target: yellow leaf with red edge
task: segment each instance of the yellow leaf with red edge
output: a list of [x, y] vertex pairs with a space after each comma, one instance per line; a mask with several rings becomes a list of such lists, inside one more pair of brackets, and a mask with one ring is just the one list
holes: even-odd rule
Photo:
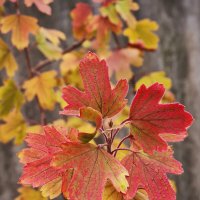
[[0, 106], [0, 117], [8, 115], [14, 108], [18, 110], [19, 110], [24, 101], [23, 95], [22, 94], [18, 89], [13, 80], [8, 80], [6, 81], [5, 81], [4, 85], [0, 87], [0, 104], [3, 106]]
[[8, 75], [9, 76], [11, 77], [15, 75], [14, 74], [18, 67], [17, 63], [13, 55], [8, 47], [5, 42], [1, 39], [0, 40], [0, 69], [5, 68]]
[[44, 13], [48, 15], [51, 15], [52, 11], [51, 12], [51, 7], [47, 4], [51, 4], [49, 3], [53, 2], [53, 0], [25, 0], [25, 5], [28, 7], [32, 6], [34, 3], [35, 5], [38, 9], [39, 10]]
[[19, 111], [16, 111], [14, 110], [7, 116], [3, 118], [3, 124], [0, 125], [0, 141], [4, 143], [6, 143], [13, 139], [15, 139], [15, 144], [21, 144], [23, 141], [26, 134], [26, 123], [22, 115]]
[[143, 59], [141, 51], [137, 49], [131, 48], [125, 48], [123, 49], [117, 50], [112, 52], [111, 54], [106, 60], [108, 64], [111, 75], [114, 73], [115, 73], [116, 79], [119, 80], [125, 78], [129, 79], [132, 78], [133, 74], [132, 69], [131, 71], [131, 66], [138, 67], [140, 67], [143, 63]]
[[54, 70], [46, 72], [39, 74], [40, 75], [34, 77], [29, 80], [25, 81], [24, 85], [23, 83], [23, 87], [25, 90], [25, 95], [28, 101], [30, 101], [35, 97], [37, 97], [42, 108], [45, 109], [52, 110], [54, 107], [56, 100], [54, 89], [53, 89], [57, 84], [55, 77], [56, 75], [56, 71], [52, 71]]
[[28, 46], [29, 42], [29, 37], [30, 33], [35, 34], [39, 28], [37, 24], [37, 19], [33, 17], [28, 16], [19, 14], [13, 14], [3, 18], [1, 21], [1, 32], [3, 33], [7, 33], [11, 31], [12, 31], [12, 35], [11, 38], [12, 44], [16, 46], [19, 50], [23, 49]]
[[45, 197], [43, 197], [40, 191], [33, 189], [29, 187], [22, 187], [18, 189], [19, 194], [20, 192], [19, 196], [14, 199], [16, 200], [49, 200]]
[[51, 29], [47, 29], [42, 27], [43, 28], [40, 28], [36, 36], [36, 40], [38, 49], [49, 59], [51, 60], [54, 59], [56, 60], [61, 58], [62, 54], [62, 49], [63, 48], [59, 47], [60, 41], [66, 39], [65, 34], [60, 31]]
[[129, 42], [133, 44], [141, 45], [142, 48], [147, 49], [157, 49], [159, 40], [158, 36], [154, 33], [158, 28], [158, 24], [154, 21], [152, 21], [148, 19], [144, 19], [136, 22], [136, 23], [133, 27], [129, 27], [124, 30], [124, 35], [128, 37], [129, 38]]
[[157, 82], [161, 84], [163, 84], [166, 89], [170, 89], [172, 86], [172, 82], [170, 78], [166, 77], [166, 73], [163, 71], [156, 71], [158, 72], [153, 72], [145, 76], [144, 76], [141, 78], [136, 82], [135, 89], [138, 90], [143, 84], [148, 87], [149, 86]]

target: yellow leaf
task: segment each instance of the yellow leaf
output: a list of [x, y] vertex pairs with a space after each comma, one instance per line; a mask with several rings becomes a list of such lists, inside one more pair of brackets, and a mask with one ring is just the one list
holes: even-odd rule
[[148, 196], [145, 190], [143, 189], [138, 189], [136, 194], [133, 200], [149, 200]]
[[[116, 191], [116, 190], [110, 182], [108, 182], [104, 190], [103, 195], [103, 200], [124, 200], [123, 195], [122, 193]], [[129, 200], [149, 200], [149, 199], [145, 190], [143, 189], [138, 189], [136, 194], [134, 198]]]
[[116, 191], [116, 190], [110, 182], [108, 182], [104, 190], [103, 195], [103, 200], [124, 200], [123, 195], [122, 193]]
[[88, 132], [88, 130], [93, 130], [94, 128], [92, 125], [84, 121], [79, 118], [76, 118], [72, 117], [74, 118], [69, 118], [66, 123], [66, 126], [70, 128], [75, 128], [79, 130], [79, 132]]
[[14, 199], [16, 200], [48, 200], [47, 198], [42, 196], [40, 191], [33, 189], [29, 187], [22, 187], [18, 189], [18, 192], [21, 194], [16, 198]]
[[78, 52], [73, 52], [71, 53], [67, 53], [62, 56], [62, 61], [60, 65], [61, 74], [64, 75], [70, 70], [72, 70], [76, 69], [79, 65], [80, 59], [81, 61], [82, 54]]
[[172, 82], [170, 78], [166, 77], [166, 75], [164, 71], [156, 71], [158, 72], [153, 72], [147, 75], [142, 77], [142, 78], [138, 80], [135, 86], [135, 89], [138, 90], [142, 84], [143, 84], [148, 87], [148, 86], [152, 85], [152, 84], [157, 82], [161, 84], [163, 84], [166, 89], [170, 89], [172, 86]]
[[20, 50], [28, 46], [29, 42], [29, 35], [30, 33], [35, 34], [39, 28], [37, 24], [37, 20], [36, 18], [24, 15], [17, 14], [13, 14], [5, 17], [1, 20], [1, 29], [2, 33], [7, 33], [11, 31], [12, 31], [11, 42], [12, 40], [13, 45], [15, 45]]
[[0, 125], [0, 141], [4, 143], [6, 143], [13, 139], [15, 139], [15, 144], [20, 144], [22, 143], [24, 138], [26, 134], [26, 123], [22, 115], [19, 111], [16, 111], [14, 110], [7, 116], [3, 118], [4, 123]]
[[36, 96], [38, 99], [40, 104], [43, 109], [47, 109], [52, 110], [54, 107], [56, 101], [56, 97], [53, 89], [57, 84], [55, 77], [56, 75], [56, 71], [52, 71], [45, 72], [29, 80], [25, 81], [23, 87], [25, 90], [25, 95], [28, 101], [30, 101]]
[[57, 197], [61, 194], [62, 182], [62, 177], [59, 177], [55, 179], [42, 186], [40, 190], [41, 190], [43, 196], [46, 197], [50, 197], [48, 198], [53, 199]]
[[108, 5], [110, 6], [104, 6], [100, 8], [101, 13], [103, 17], [108, 17], [110, 22], [117, 25], [119, 22], [120, 24], [120, 19], [114, 5], [112, 4]]
[[148, 19], [142, 19], [144, 20], [137, 21], [134, 27], [129, 27], [125, 29], [124, 34], [126, 36], [129, 38], [129, 42], [135, 44], [141, 44], [144, 48], [151, 49], [156, 49], [158, 46], [159, 39], [158, 36], [152, 31], [156, 31], [158, 28], [158, 24], [155, 22]]
[[59, 45], [60, 44], [60, 40], [65, 40], [66, 38], [65, 34], [63, 32], [53, 29], [49, 29], [41, 27], [40, 30], [39, 30], [42, 35], [51, 42], [56, 45]]
[[4, 85], [0, 87], [0, 104], [3, 106], [0, 106], [0, 117], [4, 116], [10, 113], [13, 108], [16, 108], [18, 111], [21, 106], [24, 100], [23, 97], [22, 93], [18, 90], [15, 84], [12, 80], [7, 80], [4, 84]]
[[116, 10], [120, 15], [127, 23], [129, 27], [131, 27], [135, 25], [136, 21], [136, 20], [133, 14], [132, 15], [132, 11], [135, 11], [139, 9], [139, 8], [138, 4], [134, 2], [131, 0], [118, 0], [116, 3], [115, 8], [116, 6]]
[[14, 57], [10, 50], [6, 44], [1, 38], [0, 40], [0, 68], [1, 70], [4, 66], [5, 67], [7, 74], [12, 77], [14, 74], [18, 67], [18, 66]]
[[54, 59], [56, 60], [61, 58], [62, 54], [62, 50], [59, 46], [60, 42], [60, 40], [62, 40], [66, 39], [65, 35], [61, 32], [56, 30], [43, 28], [40, 28], [39, 31], [36, 36], [37, 46], [40, 51], [48, 58], [50, 59]]

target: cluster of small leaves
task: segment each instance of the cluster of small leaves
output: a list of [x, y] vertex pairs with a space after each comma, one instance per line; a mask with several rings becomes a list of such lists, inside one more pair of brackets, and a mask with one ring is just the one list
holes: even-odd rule
[[[137, 78], [132, 93], [138, 91], [130, 108], [127, 104], [126, 96], [128, 91], [128, 81], [121, 78], [130, 79], [134, 77], [132, 67], [141, 67], [143, 63], [143, 56], [145, 52], [157, 50], [159, 39], [155, 32], [158, 28], [157, 23], [149, 19], [137, 20], [134, 14], [139, 10], [139, 5], [132, 0], [93, 0], [94, 7], [90, 4], [79, 2], [70, 12], [70, 16], [74, 41], [71, 45], [66, 43], [67, 35], [59, 30], [42, 27], [36, 17], [25, 15], [20, 8], [34, 6], [45, 15], [53, 15], [51, 5], [59, 2], [51, 0], [0, 0], [0, 69], [3, 74], [3, 82], [0, 88], [0, 117], [0, 141], [6, 143], [14, 139], [14, 143], [18, 145], [26, 141], [29, 147], [21, 152], [19, 156], [24, 166], [23, 174], [20, 180], [22, 184], [35, 187], [41, 187], [42, 194], [28, 187], [19, 188], [20, 196], [16, 199], [53, 199], [62, 193], [65, 198], [74, 199], [99, 199], [112, 200], [133, 199], [137, 200], [152, 199], [175, 199], [175, 193], [167, 178], [166, 173], [180, 174], [182, 171], [181, 164], [172, 157], [174, 151], [166, 143], [182, 141], [187, 135], [186, 129], [192, 123], [192, 118], [180, 104], [159, 104], [160, 100], [164, 103], [174, 102], [175, 98], [170, 90], [172, 86], [171, 80], [165, 76], [164, 71], [153, 72], [145, 76]], [[57, 104], [62, 110], [61, 114], [75, 116], [67, 119], [52, 121], [53, 126], [41, 126], [47, 124], [47, 111], [54, 111]], [[40, 119], [35, 121], [27, 116], [22, 110], [29, 104], [38, 107]], [[130, 127], [130, 134], [126, 135], [120, 140], [117, 135], [124, 126]], [[36, 50], [44, 57], [36, 65], [32, 64]], [[28, 76], [21, 80], [17, 79], [19, 70], [25, 67]], [[104, 60], [100, 61], [94, 53], [88, 53], [79, 65], [80, 60], [86, 52], [91, 50], [97, 52]], [[16, 55], [23, 55], [26, 64], [22, 66]], [[109, 75], [118, 82], [114, 88], [110, 82]], [[7, 4], [16, 12], [8, 13]], [[51, 63], [56, 70], [48, 68]], [[164, 94], [164, 86], [167, 90]], [[69, 84], [73, 86], [64, 87]], [[62, 46], [67, 46], [66, 50]], [[61, 89], [63, 98], [61, 98]], [[103, 140], [102, 144], [98, 142]]]

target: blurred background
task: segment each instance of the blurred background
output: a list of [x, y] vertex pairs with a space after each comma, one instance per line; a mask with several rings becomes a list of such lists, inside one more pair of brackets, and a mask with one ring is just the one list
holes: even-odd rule
[[[200, 112], [200, 27], [200, 0], [153, 0], [149, 1], [145, 0], [138, 0], [141, 9], [136, 13], [136, 18], [149, 18], [156, 21], [159, 25], [159, 29], [157, 33], [160, 39], [159, 47], [157, 51], [145, 53], [143, 67], [137, 69], [137, 73], [144, 74], [154, 71], [162, 70], [166, 72], [167, 76], [171, 78], [173, 83], [172, 90], [176, 97], [176, 100], [184, 104], [187, 110], [193, 114], [195, 121], [189, 132], [189, 136], [185, 141], [175, 145], [175, 157], [182, 162], [185, 172], [183, 175], [175, 177], [177, 188], [177, 200], [200, 200], [200, 120], [199, 116]], [[17, 195], [17, 189], [19, 186], [17, 182], [21, 172], [21, 167], [15, 154], [23, 147], [15, 146], [11, 142], [7, 144], [0, 143], [0, 200], [13, 200]], [[68, 35], [68, 42], [73, 41], [71, 32], [69, 14], [70, 10], [75, 7], [76, 2], [87, 2], [93, 4], [91, 1], [63, 0], [58, 0], [51, 4], [53, 15], [49, 17], [38, 12], [34, 7], [28, 10], [24, 8], [24, 12], [37, 17], [40, 21], [40, 25], [61, 30]], [[22, 66], [26, 64], [22, 57], [17, 55], [21, 70], [18, 73], [16, 79], [20, 80], [26, 75], [26, 71], [24, 71]], [[38, 114], [37, 109], [29, 105], [23, 110], [32, 118], [37, 118]], [[49, 115], [49, 121], [58, 117], [58, 109], [54, 115]], [[33, 63], [42, 57], [35, 53]], [[8, 6], [6, 9], [13, 9]], [[55, 63], [52, 67], [54, 69]], [[1, 76], [3, 80], [3, 74]]]

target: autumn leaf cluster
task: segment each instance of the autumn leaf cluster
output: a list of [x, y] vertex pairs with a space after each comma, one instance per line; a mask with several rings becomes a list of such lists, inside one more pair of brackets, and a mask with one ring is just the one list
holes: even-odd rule
[[[14, 145], [21, 145], [25, 142], [28, 146], [18, 154], [23, 167], [23, 172], [19, 182], [23, 185], [19, 190], [18, 200], [42, 200], [53, 199], [62, 194], [66, 199], [111, 200], [161, 200], [165, 199], [175, 200], [176, 196], [175, 187], [172, 181], [168, 179], [167, 174], [181, 174], [183, 170], [181, 165], [173, 156], [173, 148], [170, 146], [171, 142], [181, 142], [187, 137], [187, 129], [192, 124], [193, 118], [185, 109], [183, 105], [174, 102], [176, 96], [170, 91], [173, 82], [166, 75], [164, 71], [157, 71], [143, 75], [136, 73], [143, 64], [144, 54], [155, 51], [158, 46], [159, 39], [155, 32], [158, 30], [158, 23], [149, 19], [137, 19], [135, 13], [140, 9], [139, 4], [132, 0], [94, 0], [90, 4], [85, 2], [73, 3], [73, 7], [67, 17], [71, 22], [68, 28], [72, 30], [71, 36], [64, 31], [39, 25], [41, 19], [25, 14], [27, 10], [35, 7], [42, 15], [53, 16], [52, 7], [60, 1], [46, 0], [0, 0], [0, 67], [2, 80], [0, 88], [0, 142], [7, 143], [14, 140]], [[59, 109], [63, 119], [54, 117]], [[66, 11], [70, 3], [66, 1]], [[131, 104], [127, 102], [134, 96]], [[69, 38], [73, 37], [73, 42]], [[28, 107], [32, 109], [30, 113]]]

